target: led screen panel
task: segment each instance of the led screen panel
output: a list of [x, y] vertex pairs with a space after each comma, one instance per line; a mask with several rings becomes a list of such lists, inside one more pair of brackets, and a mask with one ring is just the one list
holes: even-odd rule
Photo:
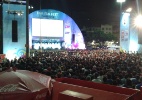
[[56, 20], [46, 19], [32, 18], [32, 36], [36, 36], [51, 37], [63, 37], [63, 20]]

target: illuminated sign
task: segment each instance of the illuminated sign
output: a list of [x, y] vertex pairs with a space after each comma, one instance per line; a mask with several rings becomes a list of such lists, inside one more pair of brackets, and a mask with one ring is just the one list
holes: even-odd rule
[[48, 12], [41, 12], [37, 11], [37, 15], [41, 16], [45, 16], [52, 17], [50, 16], [57, 17], [58, 15], [58, 13]]

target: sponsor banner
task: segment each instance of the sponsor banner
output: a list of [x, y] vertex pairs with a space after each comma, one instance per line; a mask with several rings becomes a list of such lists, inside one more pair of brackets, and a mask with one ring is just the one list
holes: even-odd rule
[[122, 50], [127, 51], [129, 51], [129, 47], [130, 33], [130, 28], [129, 30], [130, 26], [130, 13], [122, 13], [122, 15], [120, 25], [120, 45], [122, 49]]

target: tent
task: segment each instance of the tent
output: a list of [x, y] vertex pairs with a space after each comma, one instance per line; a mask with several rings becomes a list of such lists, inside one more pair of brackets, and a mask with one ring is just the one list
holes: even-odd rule
[[[50, 92], [48, 87], [50, 83], [51, 78], [50, 77], [39, 73], [23, 70], [15, 70], [17, 71], [11, 70], [10, 69], [5, 71], [4, 71], [0, 73], [0, 100], [47, 100], [47, 98]], [[46, 79], [48, 80], [45, 80]]]

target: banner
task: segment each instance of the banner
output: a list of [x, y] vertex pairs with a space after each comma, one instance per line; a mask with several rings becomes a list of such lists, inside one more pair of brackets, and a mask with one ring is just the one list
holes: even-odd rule
[[127, 51], [129, 51], [129, 47], [130, 33], [130, 13], [122, 13], [120, 25], [120, 48], [121, 46], [122, 50]]

